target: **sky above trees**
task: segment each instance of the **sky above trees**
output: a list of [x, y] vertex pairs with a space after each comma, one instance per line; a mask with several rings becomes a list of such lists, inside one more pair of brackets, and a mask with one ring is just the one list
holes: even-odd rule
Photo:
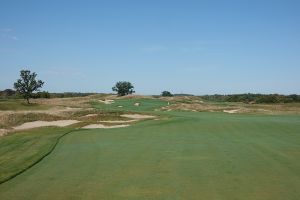
[[13, 83], [18, 77], [21, 69], [28, 69], [37, 73], [40, 78], [45, 81], [44, 89], [53, 92], [71, 91], [78, 92], [110, 92], [116, 81], [132, 81], [138, 94], [160, 94], [164, 89], [176, 93], [210, 94], [219, 93], [223, 94], [252, 92], [257, 93], [281, 93], [285, 94], [300, 93], [300, 11], [300, 0], [245, 0], [211, 1], [141, 0], [81, 1], [30, 1], [5, 0], [0, 2], [0, 65], [1, 71], [0, 90], [13, 87]]

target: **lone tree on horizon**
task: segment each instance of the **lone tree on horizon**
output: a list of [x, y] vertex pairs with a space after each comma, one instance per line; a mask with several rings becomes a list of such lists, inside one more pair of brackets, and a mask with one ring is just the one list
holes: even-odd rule
[[166, 97], [170, 97], [174, 96], [171, 92], [167, 91], [163, 91], [161, 95], [161, 96]]
[[134, 87], [130, 82], [124, 81], [120, 81], [118, 82], [117, 82], [115, 86], [112, 89], [112, 90], [117, 92], [118, 96], [123, 96], [134, 93], [136, 91], [132, 90], [134, 89]]
[[37, 75], [34, 71], [32, 74], [30, 70], [21, 70], [20, 73], [20, 79], [16, 80], [18, 81], [14, 83], [14, 88], [22, 95], [24, 99], [26, 99], [28, 104], [30, 104], [29, 100], [32, 96], [32, 93], [35, 91], [39, 91], [39, 87], [40, 88], [43, 86], [44, 82], [40, 80], [36, 80], [36, 77]]

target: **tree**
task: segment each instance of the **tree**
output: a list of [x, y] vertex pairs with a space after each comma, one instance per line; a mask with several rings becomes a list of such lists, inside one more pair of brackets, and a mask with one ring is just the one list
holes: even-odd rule
[[37, 75], [34, 71], [32, 74], [30, 70], [21, 70], [20, 73], [20, 79], [16, 80], [18, 81], [14, 83], [14, 88], [22, 95], [24, 99], [26, 99], [28, 104], [30, 103], [29, 100], [31, 98], [34, 91], [39, 91], [39, 87], [40, 88], [43, 86], [44, 82], [40, 80], [36, 80], [36, 77]]
[[114, 91], [116, 91], [119, 96], [123, 96], [134, 93], [136, 91], [132, 90], [134, 89], [134, 87], [130, 82], [124, 81], [120, 81], [115, 84], [115, 86], [111, 89]]
[[174, 95], [170, 93], [172, 92], [167, 91], [163, 91], [161, 95], [161, 96], [166, 97], [171, 97]]

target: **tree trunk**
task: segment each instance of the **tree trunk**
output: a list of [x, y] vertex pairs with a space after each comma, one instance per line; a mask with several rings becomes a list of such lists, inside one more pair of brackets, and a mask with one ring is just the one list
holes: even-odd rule
[[26, 101], [27, 99], [27, 104], [30, 104], [29, 99], [27, 96]]

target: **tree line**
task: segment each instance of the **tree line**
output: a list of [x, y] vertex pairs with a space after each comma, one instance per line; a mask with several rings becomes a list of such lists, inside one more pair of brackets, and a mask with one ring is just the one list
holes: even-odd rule
[[[47, 91], [39, 91], [45, 83], [41, 80], [36, 80], [37, 74], [28, 70], [20, 70], [20, 77], [14, 84], [14, 89], [16, 90], [8, 89], [0, 92], [0, 98], [25, 98], [29, 105], [29, 98], [54, 98], [75, 97], [79, 97], [91, 95], [97, 93], [78, 93], [74, 92], [54, 93], [50, 93]], [[210, 95], [206, 95], [200, 96], [203, 100], [225, 102], [233, 102], [256, 103], [285, 103], [300, 102], [300, 95], [294, 94], [290, 95], [270, 94], [257, 94], [247, 93], [245, 94], [219, 95], [220, 94]], [[134, 93], [134, 87], [131, 82], [125, 81], [119, 81], [112, 88], [113, 91], [117, 92], [118, 96], [123, 96], [128, 95]], [[179, 96], [184, 94], [173, 94], [168, 91], [163, 91], [160, 96], [166, 97]]]
[[285, 103], [300, 102], [300, 95], [294, 94], [289, 95], [273, 94], [257, 94], [247, 93], [246, 94], [242, 94], [222, 95], [217, 94], [213, 95], [205, 95], [200, 97], [205, 100], [211, 101], [226, 102], [234, 102], [253, 103]]

